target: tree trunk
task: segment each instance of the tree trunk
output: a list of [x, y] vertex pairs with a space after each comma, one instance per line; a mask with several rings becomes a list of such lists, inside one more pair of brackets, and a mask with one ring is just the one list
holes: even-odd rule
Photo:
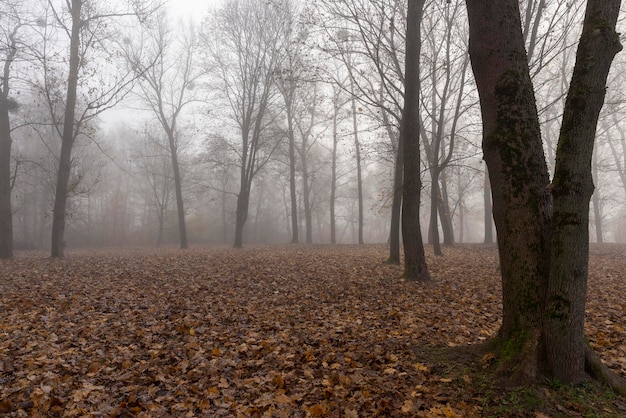
[[497, 3], [480, 0], [466, 0], [470, 26], [470, 53], [481, 104], [483, 124], [483, 149], [492, 187], [494, 221], [497, 229], [503, 289], [503, 322], [495, 342], [501, 359], [500, 368], [509, 375], [513, 383], [531, 383], [536, 381], [538, 372], [543, 371], [565, 383], [578, 382], [584, 375], [586, 358], [590, 358], [583, 331], [588, 255], [588, 204], [593, 189], [590, 166], [597, 117], [603, 101], [606, 78], [611, 61], [620, 46], [614, 30], [620, 0], [590, 0], [570, 90], [566, 104], [557, 154], [557, 164], [554, 180], [550, 185], [543, 151], [536, 106], [521, 29], [518, 0], [504, 0]]
[[[600, 191], [596, 188], [592, 197], [594, 213], [594, 223], [596, 238], [596, 243], [603, 243], [603, 231], [602, 212], [600, 202]], [[594, 182], [597, 182], [598, 174], [598, 168], [597, 164], [596, 157], [597, 148], [594, 147], [594, 157], [592, 161], [593, 176]]]
[[538, 340], [540, 336], [542, 319], [540, 315], [549, 264], [549, 227], [551, 219], [551, 197], [548, 190], [549, 179], [543, 151], [532, 82], [530, 78], [522, 34], [517, 0], [504, 0], [497, 3], [478, 0], [467, 0], [467, 5], [470, 27], [470, 55], [480, 98], [483, 126], [483, 150], [492, 188], [494, 221], [497, 229], [503, 292], [503, 322], [497, 337], [501, 354], [505, 358], [501, 366], [507, 371], [517, 365], [512, 379], [517, 382], [534, 381], [538, 370]]
[[493, 229], [493, 219], [491, 197], [491, 186], [490, 184], [488, 170], [485, 170], [484, 181], [483, 195], [484, 207], [484, 244], [494, 244]]
[[338, 117], [339, 107], [337, 103], [337, 97], [335, 97], [332, 121], [333, 137], [333, 143], [331, 161], [331, 179], [330, 202], [330, 244], [336, 244], [336, 229], [335, 208], [336, 200], [337, 176], [336, 172], [337, 168], [337, 157], [338, 135]]
[[428, 240], [431, 245], [432, 243], [434, 250], [434, 254], [437, 256], [443, 256], [440, 243], [438, 219], [438, 211], [440, 194], [438, 177], [439, 179], [439, 170], [438, 166], [431, 167], [431, 194], [430, 217]]
[[0, 259], [9, 259], [13, 257], [13, 223], [11, 199], [12, 184], [11, 165], [12, 139], [11, 136], [11, 129], [9, 112], [13, 105], [9, 97], [10, 85], [10, 70], [17, 51], [15, 35], [17, 31], [16, 27], [8, 38], [9, 42], [7, 46], [7, 55], [4, 63], [0, 89]]
[[364, 244], [363, 233], [364, 219], [363, 200], [362, 179], [361, 156], [360, 144], [358, 130], [356, 101], [354, 89], [354, 82], [352, 79], [351, 93], [352, 117], [354, 135], [357, 175], [357, 187], [358, 209], [358, 244]]
[[399, 141], [396, 158], [394, 171], [393, 194], [390, 229], [390, 254], [387, 262], [390, 264], [400, 264], [400, 229], [402, 202], [403, 186], [403, 171], [404, 149], [403, 141]]
[[188, 244], [185, 217], [183, 196], [182, 195], [182, 182], [178, 160], [177, 147], [175, 140], [174, 133], [170, 130], [167, 131], [174, 177], [177, 208], [178, 227], [179, 231], [180, 247], [182, 249], [188, 249]]
[[72, 150], [76, 136], [75, 129], [75, 111], [77, 94], [78, 74], [80, 62], [80, 32], [82, 25], [81, 16], [82, 0], [71, 0], [71, 8], [72, 22], [70, 44], [69, 69], [67, 84], [63, 131], [61, 141], [61, 149], [58, 169], [53, 213], [51, 245], [51, 258], [63, 258], [65, 244], [64, 239], [69, 182], [72, 162], [71, 158]]
[[439, 218], [441, 222], [443, 234], [443, 244], [447, 246], [452, 246], [455, 242], [453, 225], [448, 196], [447, 185], [446, 181], [445, 176], [440, 176], [441, 179], [440, 192], [441, 197], [439, 201]]
[[404, 173], [402, 211], [402, 229], [405, 257], [405, 267], [404, 276], [407, 281], [419, 281], [428, 280], [429, 276], [422, 241], [419, 215], [421, 190], [420, 165], [420, 141], [419, 112], [420, 74], [419, 65], [421, 45], [420, 34], [420, 25], [423, 8], [424, 0], [413, 0], [408, 2], [407, 15], [406, 53], [405, 72], [405, 97], [400, 132], [400, 141], [404, 141]]
[[548, 371], [560, 381], [569, 383], [580, 382], [585, 377], [585, 355], [586, 345], [584, 332], [585, 302], [587, 285], [589, 240], [589, 202], [594, 189], [591, 168], [595, 135], [599, 114], [604, 102], [608, 73], [615, 54], [622, 49], [615, 27], [620, 7], [621, 0], [589, 0], [569, 91], [565, 105], [556, 158], [555, 172], [551, 189], [554, 200], [551, 251], [551, 259], [544, 332]]
[[243, 231], [245, 223], [247, 219], [249, 202], [249, 189], [243, 185], [237, 198], [236, 217], [234, 248], [243, 248]]
[[303, 200], [305, 216], [305, 243], [310, 244], [313, 242], [312, 237], [312, 213], [310, 199], [310, 189], [308, 173], [303, 172]]
[[[295, 139], [291, 111], [288, 110], [287, 114], [288, 122], [289, 146], [289, 157], [290, 185], [291, 220], [291, 224], [292, 234], [291, 243], [299, 243], [299, 233], [297, 211], [296, 175]], [[290, 103], [286, 108], [290, 109]]]
[[9, 105], [7, 101], [7, 97], [0, 97], [0, 259], [9, 259], [13, 257], [13, 237], [11, 197], [11, 151], [12, 143], [10, 127], [9, 110]]

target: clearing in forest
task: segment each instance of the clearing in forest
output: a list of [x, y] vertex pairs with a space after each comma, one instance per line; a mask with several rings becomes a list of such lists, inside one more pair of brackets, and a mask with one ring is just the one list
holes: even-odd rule
[[[476, 245], [444, 249], [445, 257], [433, 257], [431, 248], [426, 248], [433, 281], [425, 284], [402, 282], [402, 267], [386, 265], [386, 246], [318, 246], [288, 245], [236, 249], [220, 248], [69, 251], [66, 259], [52, 260], [40, 254], [19, 253], [14, 260], [0, 263], [0, 413], [9, 416], [107, 416], [111, 417], [224, 416], [362, 416], [582, 416], [586, 414], [618, 416], [626, 413], [626, 402], [597, 386], [565, 388], [548, 383], [542, 388], [502, 390], [490, 374], [498, 361], [488, 354], [472, 355], [456, 348], [488, 340], [499, 328], [501, 291], [496, 248]], [[587, 317], [588, 338], [608, 366], [626, 376], [626, 247], [617, 245], [592, 246]]]

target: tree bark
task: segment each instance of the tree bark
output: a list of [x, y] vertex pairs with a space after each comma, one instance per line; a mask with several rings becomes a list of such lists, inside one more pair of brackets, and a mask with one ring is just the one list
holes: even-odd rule
[[174, 177], [177, 208], [178, 227], [179, 231], [180, 249], [188, 249], [188, 243], [185, 218], [184, 203], [182, 192], [182, 182], [179, 165], [178, 158], [177, 146], [174, 133], [171, 129], [166, 129], [167, 131]]
[[331, 161], [331, 179], [330, 202], [330, 244], [336, 244], [336, 227], [335, 210], [336, 200], [337, 178], [337, 157], [338, 135], [338, 117], [339, 107], [337, 102], [337, 98], [335, 95], [334, 101], [332, 122], [333, 136], [333, 141]]
[[515, 382], [534, 381], [538, 371], [538, 341], [541, 331], [541, 310], [549, 265], [549, 227], [551, 219], [551, 197], [548, 190], [549, 179], [541, 139], [535, 99], [523, 41], [517, 0], [504, 0], [498, 3], [481, 0], [466, 0], [470, 27], [469, 51], [480, 98], [483, 126], [483, 151], [489, 174], [493, 201], [493, 215], [497, 231], [503, 292], [503, 322], [496, 341], [499, 345], [503, 369], [512, 370], [514, 363], [518, 366], [512, 378]]
[[488, 171], [486, 169], [484, 177], [483, 199], [484, 205], [484, 244], [494, 244], [493, 231], [493, 220], [491, 198], [491, 188]]
[[420, 175], [420, 133], [419, 120], [420, 68], [419, 63], [421, 46], [420, 29], [424, 0], [409, 0], [407, 11], [406, 55], [405, 70], [405, 98], [400, 131], [400, 141], [404, 141], [404, 172], [402, 214], [402, 228], [405, 258], [405, 267], [404, 276], [407, 281], [423, 281], [429, 279], [421, 232], [419, 215], [421, 190], [422, 186]]
[[236, 222], [235, 231], [234, 248], [243, 248], [243, 232], [244, 226], [246, 222], [248, 214], [249, 202], [249, 190], [246, 186], [242, 185], [240, 189], [240, 193], [238, 194], [236, 212]]
[[9, 259], [13, 257], [13, 237], [11, 197], [11, 150], [12, 144], [10, 124], [8, 99], [4, 93], [0, 99], [0, 259]]
[[352, 80], [351, 92], [352, 118], [354, 134], [355, 151], [357, 170], [357, 188], [358, 210], [358, 244], [360, 245], [364, 244], [363, 234], [364, 220], [363, 198], [362, 179], [361, 156], [360, 143], [358, 131], [356, 101], [354, 87], [354, 81]]
[[585, 376], [585, 353], [586, 345], [584, 331], [585, 303], [587, 285], [589, 246], [589, 202], [594, 189], [591, 167], [596, 130], [599, 114], [604, 102], [608, 73], [614, 57], [622, 48], [615, 28], [621, 0], [589, 0], [569, 91], [565, 105], [556, 158], [555, 172], [551, 189], [554, 200], [551, 249], [551, 259], [544, 331], [544, 338], [549, 372], [560, 381], [571, 383], [583, 380]]
[[287, 103], [286, 104], [287, 111], [289, 144], [288, 145], [289, 151], [290, 195], [291, 217], [291, 224], [292, 234], [291, 243], [299, 243], [299, 232], [297, 210], [296, 175], [295, 139], [293, 124], [292, 105], [291, 96], [285, 98]]
[[455, 244], [454, 231], [448, 196], [447, 181], [444, 174], [444, 176], [440, 176], [441, 182], [440, 190], [441, 198], [439, 202], [439, 217], [441, 221], [443, 234], [443, 244], [446, 246], [451, 246]]
[[390, 226], [390, 254], [387, 262], [390, 264], [400, 264], [400, 234], [401, 212], [402, 206], [403, 184], [404, 145], [402, 140], [399, 140], [394, 170], [393, 195]]
[[71, 159], [73, 146], [76, 138], [75, 129], [75, 111], [77, 95], [78, 73], [80, 62], [80, 31], [82, 26], [81, 13], [84, 0], [71, 0], [71, 8], [72, 24], [70, 38], [69, 72], [67, 80], [67, 86], [63, 129], [54, 203], [52, 227], [51, 248], [51, 258], [63, 258], [65, 245], [64, 238], [66, 219], [66, 210], [68, 195], [68, 189], [72, 163]]
[[566, 104], [557, 154], [557, 165], [552, 185], [548, 180], [548, 172], [541, 140], [536, 105], [521, 28], [518, 0], [504, 0], [497, 3], [480, 0], [466, 0], [470, 29], [470, 55], [480, 98], [483, 122], [483, 150], [492, 187], [494, 221], [497, 229], [503, 289], [503, 322], [495, 342], [501, 358], [501, 370], [509, 374], [513, 383], [533, 383], [539, 373], [546, 373], [564, 383], [576, 383], [585, 377], [585, 358], [590, 358], [583, 331], [588, 257], [588, 221], [589, 199], [593, 190], [590, 167], [597, 118], [603, 102], [607, 74], [614, 55], [621, 48], [615, 27], [620, 1], [589, 0], [575, 68]]
[[10, 85], [10, 69], [17, 53], [16, 38], [17, 26], [8, 36], [7, 54], [5, 59], [0, 87], [0, 259], [9, 259], [13, 257], [13, 221], [11, 199], [12, 184], [11, 159], [12, 145], [10, 117], [9, 112], [14, 105], [9, 97]]

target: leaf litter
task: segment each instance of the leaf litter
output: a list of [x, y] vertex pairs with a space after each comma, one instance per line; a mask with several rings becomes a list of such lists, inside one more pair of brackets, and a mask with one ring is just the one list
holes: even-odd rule
[[[21, 253], [13, 260], [0, 263], [0, 413], [16, 417], [72, 416], [143, 417], [191, 416], [316, 417], [420, 416], [431, 417], [480, 416], [485, 402], [463, 389], [474, 384], [470, 374], [439, 365], [429, 356], [420, 355], [424, 347], [453, 347], [479, 343], [494, 335], [500, 325], [501, 291], [496, 248], [476, 245], [446, 248], [443, 259], [426, 250], [433, 281], [422, 284], [401, 281], [402, 267], [385, 264], [386, 246], [252, 246], [241, 250], [225, 248], [106, 250], [69, 252], [67, 259], [51, 260], [40, 254]], [[587, 337], [609, 367], [626, 376], [626, 247], [614, 245], [592, 246], [587, 317]], [[485, 368], [495, 359], [487, 354], [481, 360]]]

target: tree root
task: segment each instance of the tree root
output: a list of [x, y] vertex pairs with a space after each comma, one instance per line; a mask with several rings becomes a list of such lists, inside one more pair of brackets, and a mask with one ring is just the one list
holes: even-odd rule
[[599, 357], [591, 347], [587, 345], [585, 348], [585, 368], [588, 374], [593, 378], [599, 381], [604, 382], [615, 392], [623, 396], [626, 396], [626, 380], [607, 367], [606, 365], [602, 363]]

